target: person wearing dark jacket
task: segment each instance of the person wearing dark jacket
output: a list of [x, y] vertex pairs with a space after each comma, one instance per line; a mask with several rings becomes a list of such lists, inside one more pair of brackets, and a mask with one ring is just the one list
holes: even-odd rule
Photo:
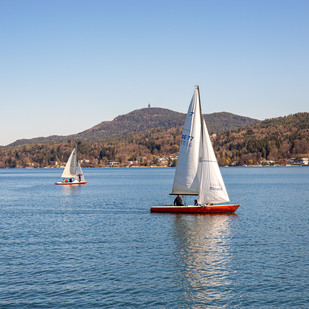
[[174, 206], [183, 206], [182, 200], [180, 196], [181, 195], [177, 195], [177, 196], [174, 201]]

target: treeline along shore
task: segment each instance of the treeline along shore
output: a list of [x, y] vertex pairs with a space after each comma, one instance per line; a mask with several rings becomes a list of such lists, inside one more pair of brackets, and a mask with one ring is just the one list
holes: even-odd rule
[[[151, 108], [136, 111], [120, 116], [109, 122], [104, 122], [86, 131], [72, 136], [43, 138], [18, 141], [10, 145], [0, 148], [0, 168], [30, 168], [63, 167], [73, 149], [77, 144], [78, 152], [78, 157], [83, 167], [171, 166], [176, 165], [184, 118], [183, 114], [169, 111], [169, 116], [165, 115], [167, 110]], [[299, 113], [287, 116], [260, 121], [227, 113], [216, 113], [205, 116], [211, 136], [212, 141], [219, 165], [224, 166], [306, 164], [306, 160], [309, 156], [309, 113]], [[161, 113], [165, 116], [164, 122], [158, 123], [157, 118], [161, 120]]]

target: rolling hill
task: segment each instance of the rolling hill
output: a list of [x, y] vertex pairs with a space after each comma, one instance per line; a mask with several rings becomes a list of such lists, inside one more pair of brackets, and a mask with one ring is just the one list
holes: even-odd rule
[[[20, 139], [6, 146], [7, 147], [11, 147], [20, 145], [53, 142], [63, 142], [68, 140], [97, 141], [111, 138], [118, 137], [137, 132], [140, 132], [151, 129], [158, 128], [165, 130], [175, 127], [182, 127], [185, 119], [185, 114], [162, 108], [144, 108], [142, 109], [136, 110], [124, 115], [120, 115], [111, 121], [104, 121], [85, 131], [76, 134], [65, 136], [59, 136], [55, 135], [47, 137], [40, 137], [29, 139]], [[231, 113], [223, 112], [203, 115], [207, 122], [208, 130], [212, 133], [217, 133], [249, 126], [260, 122], [258, 120], [247, 117], [239, 116]]]
[[[120, 166], [126, 166], [131, 161], [138, 161], [140, 165], [157, 165], [159, 158], [168, 158], [168, 164], [175, 165], [181, 137], [182, 126], [176, 121], [166, 125], [167, 119], [162, 120], [160, 116], [161, 110], [157, 111], [154, 117], [147, 118], [141, 123], [148, 121], [149, 128], [145, 129], [143, 125], [138, 126], [138, 117], [145, 116], [145, 111], [140, 110], [115, 118], [112, 122], [104, 122], [79, 134], [85, 138], [74, 139], [66, 137], [66, 141], [48, 141], [37, 143], [31, 143], [2, 148], [0, 150], [0, 167], [34, 167], [61, 166], [68, 158], [73, 147], [78, 146], [79, 159], [83, 161], [83, 166], [93, 167], [104, 166], [109, 161], [118, 161]], [[220, 128], [231, 128], [236, 125], [241, 126], [236, 129], [232, 129], [212, 135], [212, 141], [219, 165], [229, 165], [258, 164], [269, 161], [276, 161], [283, 164], [288, 163], [290, 158], [309, 157], [309, 113], [302, 113], [260, 121], [245, 127], [247, 119], [227, 113], [214, 113], [205, 117], [219, 117], [221, 124]], [[228, 119], [235, 116], [235, 123], [231, 126]], [[216, 121], [214, 121], [213, 126], [209, 128], [210, 132], [214, 133]], [[222, 116], [226, 117], [226, 125]], [[135, 131], [128, 130], [131, 126]], [[212, 118], [207, 118], [208, 124]], [[118, 121], [122, 126], [118, 125]]]

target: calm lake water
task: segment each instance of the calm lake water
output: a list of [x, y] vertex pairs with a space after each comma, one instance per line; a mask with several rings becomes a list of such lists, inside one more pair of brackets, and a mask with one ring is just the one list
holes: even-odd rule
[[150, 213], [149, 206], [172, 203], [170, 194], [175, 168], [97, 169], [84, 169], [88, 182], [87, 186], [72, 187], [54, 186], [54, 182], [60, 180], [61, 169], [0, 169], [0, 308], [90, 308], [94, 307], [119, 308], [309, 308], [309, 167], [239, 168], [221, 168], [231, 200], [241, 204], [235, 215], [183, 215]]

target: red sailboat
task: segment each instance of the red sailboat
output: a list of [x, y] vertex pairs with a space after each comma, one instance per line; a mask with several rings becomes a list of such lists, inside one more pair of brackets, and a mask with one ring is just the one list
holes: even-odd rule
[[231, 204], [216, 158], [207, 129], [205, 121], [202, 115], [200, 99], [199, 86], [196, 86], [187, 114], [182, 134], [174, 180], [173, 187], [171, 195], [194, 195], [198, 196], [195, 205], [184, 205], [178, 200], [177, 206], [151, 206], [151, 212], [186, 213], [234, 213], [238, 208], [240, 204]]

